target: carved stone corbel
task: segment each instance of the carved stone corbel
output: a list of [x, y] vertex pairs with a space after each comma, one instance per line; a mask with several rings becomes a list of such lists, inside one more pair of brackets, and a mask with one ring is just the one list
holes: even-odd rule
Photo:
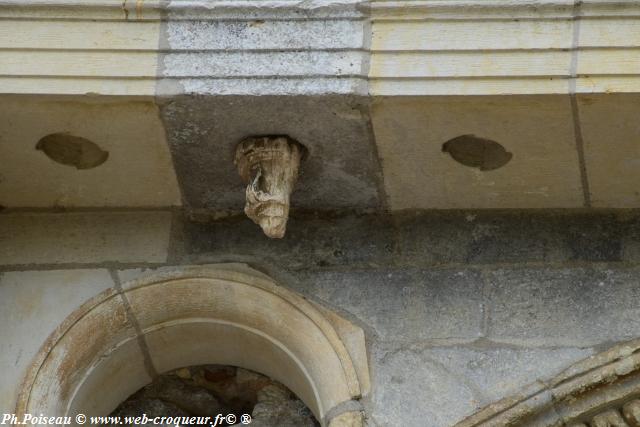
[[263, 137], [251, 137], [241, 141], [236, 150], [235, 163], [242, 179], [247, 186], [246, 191], [246, 202], [244, 210], [247, 216], [260, 226], [266, 235], [271, 238], [284, 238], [289, 212], [290, 196], [298, 176], [299, 165], [304, 153], [304, 147], [292, 139], [286, 136], [265, 136]]

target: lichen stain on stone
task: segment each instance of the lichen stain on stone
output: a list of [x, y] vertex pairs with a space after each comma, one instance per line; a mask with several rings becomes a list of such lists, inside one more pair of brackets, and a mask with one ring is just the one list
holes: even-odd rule
[[442, 151], [450, 154], [453, 159], [466, 166], [480, 169], [482, 171], [488, 171], [497, 169], [507, 164], [512, 159], [513, 154], [509, 152], [500, 144], [491, 140], [478, 137], [474, 135], [462, 135], [445, 142], [442, 147]]
[[144, 0], [137, 0], [136, 3], [136, 19], [138, 19], [139, 20], [143, 18], [142, 12], [143, 10], [143, 4]]
[[108, 151], [103, 150], [95, 143], [87, 139], [65, 133], [54, 133], [41, 138], [36, 145], [36, 149], [42, 151], [51, 159], [56, 162], [64, 165], [76, 167], [78, 169], [89, 169], [94, 168], [102, 164], [107, 160], [109, 155]]
[[122, 9], [124, 13], [125, 20], [128, 20], [129, 16], [129, 11], [128, 11], [126, 3], [127, 3], [127, 0], [123, 0], [122, 5]]

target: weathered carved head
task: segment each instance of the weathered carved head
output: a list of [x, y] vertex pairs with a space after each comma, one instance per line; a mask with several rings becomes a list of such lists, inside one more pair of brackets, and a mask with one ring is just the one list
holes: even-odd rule
[[251, 137], [241, 141], [236, 150], [235, 163], [243, 180], [247, 184], [245, 211], [246, 215], [262, 228], [267, 236], [273, 238], [284, 238], [289, 211], [290, 201], [290, 195], [297, 180], [299, 165], [304, 153], [304, 147], [294, 140], [286, 136], [263, 136], [261, 137]]

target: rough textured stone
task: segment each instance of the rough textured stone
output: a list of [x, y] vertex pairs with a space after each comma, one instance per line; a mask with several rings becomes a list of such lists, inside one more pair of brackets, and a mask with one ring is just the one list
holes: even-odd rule
[[607, 261], [622, 261], [624, 247], [628, 248], [624, 251], [628, 260], [638, 259], [638, 241], [640, 234], [637, 215], [620, 213], [569, 213], [557, 211], [531, 213], [524, 211], [455, 211], [443, 213], [433, 212], [401, 215], [397, 218], [399, 249], [407, 259], [424, 264], [457, 263], [489, 264], [506, 263], [586, 261], [590, 262]]
[[172, 376], [161, 376], [150, 386], [145, 388], [143, 395], [147, 396], [156, 396], [162, 400], [171, 402], [189, 413], [199, 416], [205, 416], [214, 413], [222, 412], [223, 407], [213, 395], [205, 389], [188, 384], [184, 381]]
[[480, 404], [485, 405], [518, 392], [526, 386], [537, 380], [549, 378], [572, 364], [593, 354], [593, 349], [565, 348], [518, 348], [500, 347], [494, 344], [487, 344], [479, 346], [430, 348], [422, 351], [425, 356], [444, 367], [449, 371], [465, 378], [467, 382], [481, 397]]
[[255, 261], [262, 260], [292, 268], [363, 264], [380, 266], [385, 265], [434, 266], [452, 264], [472, 264], [485, 265], [510, 263], [617, 262], [621, 261], [640, 262], [640, 217], [635, 213], [570, 212], [482, 211], [468, 211], [426, 212], [409, 212], [392, 216], [384, 215], [343, 213], [334, 215], [306, 212], [293, 212], [287, 237], [283, 241], [273, 242], [263, 238], [250, 223], [240, 216], [213, 220], [201, 217], [196, 221], [182, 220], [181, 225], [184, 248], [183, 261], [217, 261], [233, 256]]
[[[140, 398], [127, 401], [113, 413], [114, 416], [127, 417], [137, 417], [146, 414], [149, 418], [160, 417], [190, 417], [189, 413], [183, 410], [175, 404], [157, 398], [151, 399]], [[175, 427], [175, 424], [162, 424], [163, 427]], [[112, 424], [113, 427], [121, 424]]]
[[590, 346], [605, 342], [625, 340], [636, 337], [640, 322], [640, 310], [635, 302], [640, 298], [640, 290], [637, 286], [638, 271], [633, 269], [584, 268], [512, 268], [487, 271], [490, 313], [488, 336], [493, 340], [528, 345], [541, 345], [548, 346], [561, 345]]
[[368, 125], [365, 99], [332, 97], [279, 97], [269, 96], [255, 97], [214, 96], [173, 99], [161, 109], [175, 166], [185, 203], [192, 208], [229, 209], [240, 211], [244, 204], [244, 187], [233, 163], [236, 145], [244, 138], [257, 135], [288, 135], [309, 149], [308, 158], [300, 165], [300, 177], [291, 198], [291, 208], [369, 208], [381, 206], [377, 186], [380, 172]]
[[208, 222], [183, 220], [180, 226], [182, 230], [182, 243], [184, 247], [183, 261], [198, 261], [222, 260], [232, 257], [238, 260], [267, 262], [276, 265], [285, 265], [289, 268], [299, 268], [313, 266], [347, 265], [362, 264], [374, 265], [390, 261], [394, 248], [393, 229], [389, 218], [369, 215], [316, 215], [293, 211], [287, 225], [287, 234], [283, 240], [267, 239], [253, 223], [242, 215], [222, 220]]
[[[394, 216], [294, 212], [287, 237], [281, 241], [268, 241], [250, 221], [239, 216], [205, 222], [182, 222], [173, 239], [185, 249], [173, 254], [185, 263], [243, 259], [277, 272], [280, 284], [336, 311], [363, 327], [371, 357], [372, 393], [363, 398], [369, 423], [373, 426], [424, 426], [423, 420], [433, 420], [434, 426], [450, 426], [488, 402], [520, 391], [523, 385], [551, 376], [569, 364], [617, 341], [638, 336], [637, 287], [640, 227], [637, 213], [587, 212], [499, 212], [459, 211], [453, 212], [408, 213]], [[160, 268], [118, 271], [126, 289], [129, 281], [156, 274], [167, 275], [177, 269], [166, 265]], [[90, 224], [95, 213], [56, 214]], [[167, 337], [158, 340], [158, 354], [167, 355]], [[102, 238], [84, 233], [87, 248]], [[62, 247], [55, 256], [77, 256], [69, 249]], [[203, 343], [211, 338], [208, 334], [196, 335], [193, 342]], [[125, 214], [139, 217], [137, 224], [143, 224], [145, 212]], [[420, 408], [408, 407], [414, 397], [420, 398]], [[85, 228], [70, 227], [68, 231], [81, 234]], [[24, 214], [0, 214], [1, 220]], [[149, 343], [154, 350], [155, 338], [151, 335]], [[176, 336], [182, 337], [190, 332], [178, 332]], [[462, 398], [463, 403], [447, 404]]]
[[361, 412], [346, 412], [335, 417], [329, 422], [329, 427], [361, 427], [364, 419], [364, 414]]
[[307, 2], [275, 2], [258, 4], [231, 2], [221, 7], [212, 7], [209, 2], [191, 2], [185, 7], [184, 2], [174, 1], [166, 8], [167, 18], [161, 28], [160, 45], [164, 50], [160, 57], [162, 79], [158, 85], [158, 94], [193, 93], [215, 95], [235, 95], [302, 94], [307, 95], [340, 94], [367, 94], [368, 53], [365, 46], [369, 30], [365, 20], [361, 0], [333, 2], [321, 1]]
[[373, 358], [374, 382], [373, 387], [376, 391], [372, 396], [372, 406], [368, 411], [369, 417], [375, 426], [412, 427], [419, 427], [427, 425], [431, 427], [450, 427], [463, 416], [471, 413], [481, 400], [481, 396], [473, 388], [463, 376], [434, 361], [421, 351], [407, 350], [397, 349], [374, 349]]
[[300, 400], [293, 398], [286, 388], [276, 385], [269, 385], [258, 392], [258, 402], [253, 409], [251, 424], [260, 427], [315, 427], [317, 424], [309, 410], [304, 405]]
[[455, 263], [474, 264], [486, 264], [510, 262], [535, 262], [557, 260], [569, 257], [555, 224], [554, 217], [550, 215], [542, 216], [502, 212], [489, 213], [481, 211], [456, 211], [443, 213], [435, 212], [427, 214], [416, 213], [399, 216], [397, 220], [399, 249], [407, 261], [427, 265]]
[[[373, 368], [379, 375], [374, 375], [373, 418], [378, 425], [393, 426], [424, 426], [419, 420], [429, 420], [429, 427], [449, 427], [487, 404], [519, 391], [538, 379], [552, 376], [573, 363], [590, 355], [592, 351], [572, 348], [558, 349], [514, 349], [502, 347], [427, 347], [416, 345], [400, 347], [384, 343], [376, 349]], [[421, 396], [419, 405], [415, 404], [415, 396]]]
[[432, 339], [449, 341], [472, 340], [481, 334], [482, 308], [482, 285], [479, 273], [473, 270], [448, 270], [437, 271], [404, 269], [400, 270], [305, 271], [297, 274], [302, 283], [298, 284], [303, 292], [350, 313], [369, 326], [384, 340], [399, 340], [403, 341]]
[[229, 425], [228, 416], [234, 417], [238, 426], [246, 424], [246, 414], [251, 417], [251, 424], [261, 427], [317, 427], [318, 423], [309, 409], [283, 385], [265, 376], [255, 372], [229, 366], [216, 365], [186, 367], [160, 375], [147, 385], [129, 397], [113, 411], [112, 415], [121, 416], [141, 416], [146, 413], [149, 417], [162, 416], [185, 417], [210, 417], [214, 420], [219, 413], [226, 418], [223, 425]]

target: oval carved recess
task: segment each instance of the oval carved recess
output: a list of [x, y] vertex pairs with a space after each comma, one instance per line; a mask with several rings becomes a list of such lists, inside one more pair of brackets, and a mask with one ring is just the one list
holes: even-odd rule
[[455, 425], [455, 427], [505, 427], [509, 426], [544, 427], [640, 427], [640, 340], [634, 340], [614, 347], [606, 351], [578, 362], [547, 382], [538, 381], [526, 387], [519, 393], [491, 404]]

